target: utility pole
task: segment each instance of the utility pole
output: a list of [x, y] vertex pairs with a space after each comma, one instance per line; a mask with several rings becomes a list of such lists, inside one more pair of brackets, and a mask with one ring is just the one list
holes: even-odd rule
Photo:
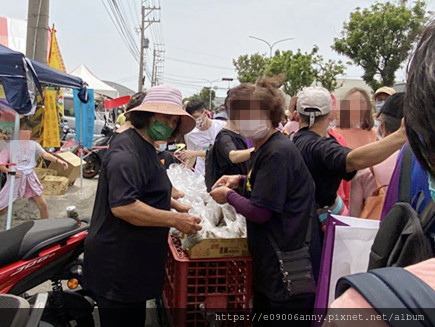
[[141, 22], [140, 43], [140, 61], [138, 87], [138, 92], [142, 92], [144, 83], [143, 79], [143, 75], [144, 55], [144, 38], [145, 12], [145, 8], [142, 4], [141, 9]]
[[143, 0], [141, 8], [141, 25], [140, 32], [141, 36], [140, 61], [138, 87], [139, 92], [143, 90], [144, 80], [145, 55], [144, 50], [148, 48], [148, 40], [145, 40], [145, 30], [153, 23], [160, 22], [160, 18], [150, 17], [150, 14], [154, 11], [158, 11], [162, 8], [158, 7], [153, 7], [145, 6], [146, 0]]
[[47, 62], [47, 38], [48, 32], [49, 10], [49, 0], [28, 0], [28, 15], [27, 30], [26, 53], [27, 57], [31, 58], [44, 64]]

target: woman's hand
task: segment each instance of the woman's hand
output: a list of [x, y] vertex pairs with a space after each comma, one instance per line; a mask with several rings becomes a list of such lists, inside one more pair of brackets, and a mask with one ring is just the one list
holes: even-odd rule
[[180, 154], [181, 159], [184, 161], [186, 161], [196, 157], [195, 151], [189, 150], [183, 150]]
[[203, 228], [199, 224], [202, 220], [199, 218], [186, 213], [179, 213], [174, 225], [174, 227], [180, 231], [181, 232], [188, 235], [196, 234], [198, 230], [199, 231]]
[[192, 206], [183, 204], [179, 202], [174, 199], [173, 198], [172, 204], [172, 208], [181, 213], [187, 213], [191, 208], [192, 210]]
[[230, 188], [223, 186], [219, 187], [218, 187], [211, 191], [210, 194], [215, 201], [220, 204], [224, 204], [227, 203], [227, 195], [231, 190]]
[[184, 192], [181, 191], [177, 189], [173, 186], [172, 189], [171, 196], [176, 200], [180, 198], [183, 198], [185, 196]]
[[240, 179], [240, 175], [224, 175], [213, 185], [212, 189], [218, 188], [219, 187], [224, 186], [227, 188], [233, 189], [237, 189], [239, 187]]

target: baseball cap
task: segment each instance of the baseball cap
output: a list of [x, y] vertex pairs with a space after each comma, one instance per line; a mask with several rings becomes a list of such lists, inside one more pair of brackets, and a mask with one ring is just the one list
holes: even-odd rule
[[325, 115], [331, 111], [332, 103], [331, 95], [329, 91], [322, 87], [314, 86], [309, 87], [305, 87], [302, 91], [298, 93], [297, 97], [298, 97], [296, 106], [298, 113], [305, 115], [310, 116], [309, 128], [314, 124], [315, 117]]
[[[297, 111], [302, 114], [307, 115], [313, 112], [315, 116], [319, 116], [324, 115], [330, 112], [332, 106], [332, 102], [331, 95], [328, 90], [322, 87], [313, 86], [311, 87], [305, 87], [302, 91], [298, 93], [297, 106]], [[318, 109], [315, 111], [308, 109]]]
[[396, 118], [401, 119], [403, 118], [403, 106], [404, 94], [405, 93], [401, 92], [400, 93], [396, 93], [390, 96], [386, 101], [382, 107], [378, 115], [378, 117], [382, 114], [388, 115]]
[[376, 98], [376, 94], [377, 95], [381, 93], [384, 93], [389, 95], [390, 96], [396, 93], [394, 89], [390, 87], [385, 86], [383, 87], [382, 87], [376, 90], [375, 94], [374, 95]]

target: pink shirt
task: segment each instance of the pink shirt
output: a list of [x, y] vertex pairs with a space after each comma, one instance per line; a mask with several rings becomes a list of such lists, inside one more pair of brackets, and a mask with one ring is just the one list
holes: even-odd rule
[[299, 122], [295, 121], [288, 121], [284, 127], [285, 130], [290, 134], [299, 130]]
[[373, 142], [377, 141], [377, 133], [373, 127], [370, 131], [357, 128], [336, 128], [346, 140], [348, 148], [354, 149]]
[[[359, 217], [365, 202], [368, 197], [372, 195], [374, 191], [378, 188], [374, 177], [369, 168], [368, 168], [358, 171], [356, 175], [351, 182], [350, 204], [349, 211], [349, 215], [352, 217]], [[373, 166], [373, 170], [381, 186], [382, 185], [389, 185], [392, 174], [398, 157], [399, 151], [395, 151], [389, 158], [377, 165]], [[385, 194], [386, 194], [388, 187], [384, 187]]]

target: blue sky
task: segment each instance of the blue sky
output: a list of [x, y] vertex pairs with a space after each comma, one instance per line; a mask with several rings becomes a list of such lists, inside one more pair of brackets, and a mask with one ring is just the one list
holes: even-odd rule
[[[285, 0], [221, 0], [217, 1], [203, 0], [161, 0], [161, 22], [148, 29], [146, 35], [151, 41], [151, 48], [148, 52], [148, 67], [151, 67], [152, 48], [154, 42], [164, 42], [166, 58], [164, 68], [165, 82], [179, 88], [186, 97], [211, 84], [205, 81], [220, 80], [224, 77], [236, 78], [232, 60], [242, 54], [261, 53], [269, 53], [269, 48], [265, 43], [249, 38], [250, 35], [264, 39], [271, 43], [291, 36], [295, 39], [277, 44], [273, 49], [310, 51], [314, 44], [319, 46], [321, 54], [327, 59], [347, 59], [339, 56], [330, 49], [334, 37], [339, 35], [344, 21], [348, 19], [351, 11], [358, 7], [368, 7], [376, 1], [369, 0], [327, 0], [311, 0], [307, 1]], [[50, 5], [50, 25], [55, 24], [60, 47], [68, 73], [82, 63], [86, 64], [99, 79], [118, 82], [137, 91], [138, 64], [125, 45], [110, 18], [104, 6], [105, 0], [93, 0], [55, 1], [51, 0]], [[28, 0], [0, 0], [1, 16], [27, 19], [27, 8]], [[133, 29], [138, 26], [140, 0], [121, 0], [131, 32], [137, 42], [139, 38]], [[349, 67], [346, 72], [347, 78], [359, 78], [363, 72], [358, 67]], [[219, 87], [218, 95], [224, 95], [228, 82], [217, 82], [213, 84]], [[406, 76], [403, 69], [396, 74], [398, 82]], [[430, 0], [427, 9], [435, 11], [435, 0]], [[150, 82], [146, 77], [146, 87]], [[147, 0], [155, 3], [159, 0]]]

